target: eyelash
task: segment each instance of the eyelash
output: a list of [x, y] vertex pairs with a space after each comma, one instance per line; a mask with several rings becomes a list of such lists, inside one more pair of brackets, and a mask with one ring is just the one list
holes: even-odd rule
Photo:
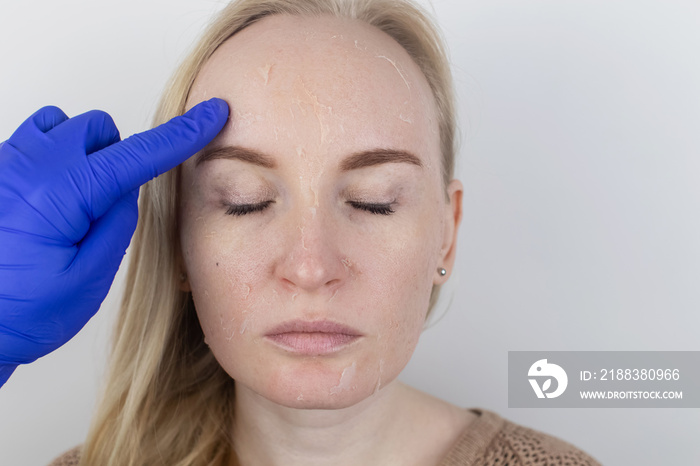
[[265, 210], [270, 204], [275, 202], [271, 200], [256, 204], [243, 204], [239, 205], [231, 204], [228, 205], [228, 209], [226, 213], [228, 215], [240, 216]]
[[[366, 203], [355, 201], [347, 201], [347, 203], [356, 209], [361, 210], [378, 215], [390, 215], [395, 212], [392, 208], [392, 203]], [[264, 202], [256, 204], [243, 204], [239, 205], [229, 204], [226, 213], [228, 215], [240, 216], [252, 213], [261, 212], [274, 202], [272, 199]]]
[[369, 212], [373, 214], [384, 215], [389, 215], [394, 213], [392, 206], [393, 203], [364, 203], [356, 201], [347, 201], [348, 204], [357, 209]]

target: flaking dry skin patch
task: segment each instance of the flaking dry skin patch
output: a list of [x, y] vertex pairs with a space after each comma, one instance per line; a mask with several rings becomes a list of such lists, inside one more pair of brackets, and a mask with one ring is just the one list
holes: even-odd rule
[[345, 368], [342, 373], [338, 384], [330, 389], [330, 395], [336, 395], [346, 390], [354, 390], [355, 386], [352, 383], [356, 373], [356, 362], [353, 362], [352, 365]]
[[379, 55], [375, 58], [383, 59], [389, 62], [396, 70], [399, 74], [403, 80], [406, 86], [409, 91], [411, 90], [411, 87], [408, 81], [404, 75], [404, 74], [398, 66], [396, 62], [388, 57], [383, 55]]
[[274, 64], [267, 64], [264, 66], [258, 67], [258, 71], [264, 81], [264, 84], [267, 86], [269, 79], [270, 72]]
[[380, 390], [381, 386], [381, 380], [383, 372], [384, 360], [380, 358], [379, 363], [379, 371], [378, 378], [373, 394], [375, 394]]

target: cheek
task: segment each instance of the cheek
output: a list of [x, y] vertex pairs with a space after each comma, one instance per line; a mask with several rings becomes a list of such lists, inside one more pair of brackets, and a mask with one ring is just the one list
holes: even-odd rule
[[245, 235], [233, 235], [227, 232], [225, 221], [208, 221], [190, 213], [189, 222], [185, 221], [181, 232], [182, 252], [192, 295], [202, 328], [210, 345], [218, 341], [230, 344], [237, 342], [235, 336], [244, 334], [250, 328], [260, 306], [264, 303], [271, 305], [271, 297], [261, 293], [263, 278], [266, 274], [265, 262], [270, 249], [260, 242], [244, 241]]
[[438, 220], [422, 216], [387, 232], [380, 238], [373, 239], [364, 238], [358, 243], [364, 245], [363, 249], [358, 251], [358, 255], [362, 255], [367, 274], [373, 286], [383, 295], [392, 297], [388, 302], [401, 303], [400, 307], [406, 309], [408, 314], [424, 313], [426, 310], [438, 258], [440, 245], [441, 226]]
[[384, 240], [360, 242], [366, 247], [357, 250], [353, 256], [358, 262], [357, 267], [361, 272], [363, 291], [356, 296], [365, 296], [364, 308], [358, 310], [364, 314], [363, 319], [375, 321], [377, 350], [384, 362], [386, 371], [391, 370], [400, 371], [408, 361], [416, 346], [424, 325], [433, 284], [434, 271], [437, 266], [438, 241], [425, 239], [437, 237], [438, 233], [434, 223], [430, 223], [421, 228], [414, 224], [413, 229], [405, 230], [404, 235], [395, 232]]

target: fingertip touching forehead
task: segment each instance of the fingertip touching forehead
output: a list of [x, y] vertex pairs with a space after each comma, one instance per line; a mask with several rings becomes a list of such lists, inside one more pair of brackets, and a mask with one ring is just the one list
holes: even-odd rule
[[[362, 21], [328, 16], [311, 16], [273, 15], [249, 26], [225, 41], [214, 53], [199, 72], [188, 97], [187, 108], [214, 96], [226, 99], [231, 107], [231, 121], [210, 146], [209, 151], [227, 147], [240, 148], [266, 156], [276, 166], [291, 158], [307, 157], [307, 169], [325, 170], [330, 162], [339, 168], [342, 159], [350, 155], [369, 151], [386, 150], [416, 156], [427, 171], [440, 174], [440, 138], [434, 98], [424, 75], [405, 50], [387, 34]], [[199, 165], [200, 159], [192, 159], [188, 164]], [[323, 166], [310, 167], [323, 159]], [[410, 156], [395, 161], [409, 161]]]

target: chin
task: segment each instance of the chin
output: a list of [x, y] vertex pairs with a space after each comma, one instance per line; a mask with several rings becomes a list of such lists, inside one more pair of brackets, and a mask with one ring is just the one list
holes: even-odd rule
[[380, 389], [384, 382], [381, 381], [379, 367], [375, 364], [363, 364], [359, 362], [339, 362], [330, 366], [318, 360], [312, 360], [300, 367], [296, 365], [288, 365], [276, 371], [259, 384], [258, 394], [275, 403], [287, 407], [301, 409], [340, 409], [352, 406], [374, 395]]
[[370, 398], [376, 394], [376, 390], [363, 390], [355, 388], [340, 393], [330, 394], [326, 391], [311, 390], [304, 392], [267, 393], [263, 394], [268, 400], [280, 405], [291, 408], [300, 409], [310, 409], [333, 410], [347, 408], [355, 405]]

